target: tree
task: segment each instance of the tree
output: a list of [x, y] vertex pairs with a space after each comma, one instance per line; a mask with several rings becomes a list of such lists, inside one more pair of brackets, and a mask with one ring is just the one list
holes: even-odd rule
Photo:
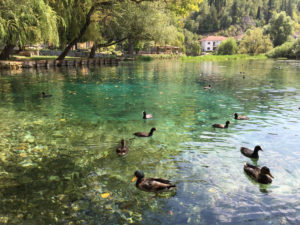
[[228, 39], [222, 42], [218, 48], [218, 54], [221, 55], [231, 55], [236, 53], [237, 51], [237, 46], [236, 41], [232, 38], [228, 38]]
[[201, 51], [201, 47], [199, 43], [198, 36], [199, 35], [194, 34], [191, 32], [187, 30], [184, 30], [184, 34], [185, 38], [184, 40], [185, 50], [186, 54], [189, 55], [195, 56], [200, 55]]
[[256, 28], [252, 29], [248, 29], [240, 44], [240, 48], [239, 52], [241, 53], [256, 54], [265, 53], [272, 49], [272, 43], [269, 37], [269, 35], [263, 35], [263, 31], [262, 28]]
[[143, 2], [159, 2], [165, 4], [167, 8], [173, 11], [182, 15], [187, 14], [191, 9], [196, 10], [198, 4], [203, 0], [105, 0], [107, 1], [99, 0], [84, 0], [85, 3], [82, 11], [86, 12], [85, 19], [76, 25], [79, 27], [77, 34], [73, 36], [71, 40], [68, 43], [66, 47], [61, 54], [57, 59], [61, 60], [65, 58], [71, 48], [83, 37], [91, 23], [101, 21], [101, 19], [106, 17], [108, 13], [109, 14], [120, 7], [121, 4], [125, 3], [129, 3], [131, 2], [136, 4], [140, 4]]
[[287, 14], [284, 12], [280, 12], [282, 13], [275, 13], [272, 18], [271, 17], [270, 23], [266, 28], [266, 33], [270, 34], [271, 39], [274, 45], [274, 46], [278, 46], [282, 44], [288, 40], [289, 35], [291, 35], [293, 28], [293, 23], [290, 17], [285, 15]]
[[5, 46], [0, 55], [0, 59], [4, 60], [9, 58], [11, 52], [16, 45], [23, 46], [29, 43], [45, 42], [49, 42], [55, 45], [58, 44], [59, 39], [57, 29], [57, 22], [58, 18], [55, 12], [42, 0], [20, 0], [17, 5], [14, 0], [2, 0], [0, 3], [0, 42], [5, 45]]

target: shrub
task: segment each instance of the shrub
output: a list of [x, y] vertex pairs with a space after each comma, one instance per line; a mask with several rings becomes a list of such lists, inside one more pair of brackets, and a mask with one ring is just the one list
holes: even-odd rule
[[218, 54], [221, 55], [232, 55], [236, 53], [237, 51], [237, 46], [236, 41], [232, 38], [228, 38], [227, 40], [222, 42], [218, 48]]
[[[295, 41], [293, 42], [287, 42], [275, 48], [267, 53], [267, 57], [272, 58], [278, 58], [282, 57], [287, 58], [295, 58], [295, 50], [294, 52], [296, 42]], [[300, 51], [300, 48], [299, 49]]]

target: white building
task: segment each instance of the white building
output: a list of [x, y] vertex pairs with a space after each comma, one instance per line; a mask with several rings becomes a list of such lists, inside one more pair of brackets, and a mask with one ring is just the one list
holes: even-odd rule
[[211, 51], [215, 51], [221, 43], [223, 41], [227, 39], [226, 37], [222, 36], [208, 36], [200, 40], [202, 51], [203, 52]]

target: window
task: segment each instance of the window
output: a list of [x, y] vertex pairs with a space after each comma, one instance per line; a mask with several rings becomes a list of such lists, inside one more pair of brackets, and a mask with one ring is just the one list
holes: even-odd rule
[[207, 50], [210, 50], [210, 47], [208, 47]]
[[211, 42], [208, 42], [208, 46], [210, 43]]

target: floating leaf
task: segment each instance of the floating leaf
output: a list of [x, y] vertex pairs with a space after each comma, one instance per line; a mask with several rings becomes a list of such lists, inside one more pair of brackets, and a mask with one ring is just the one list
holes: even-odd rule
[[66, 119], [60, 119], [61, 122], [66, 122]]
[[110, 196], [110, 193], [105, 193], [101, 194], [101, 196], [102, 198], [106, 198]]

